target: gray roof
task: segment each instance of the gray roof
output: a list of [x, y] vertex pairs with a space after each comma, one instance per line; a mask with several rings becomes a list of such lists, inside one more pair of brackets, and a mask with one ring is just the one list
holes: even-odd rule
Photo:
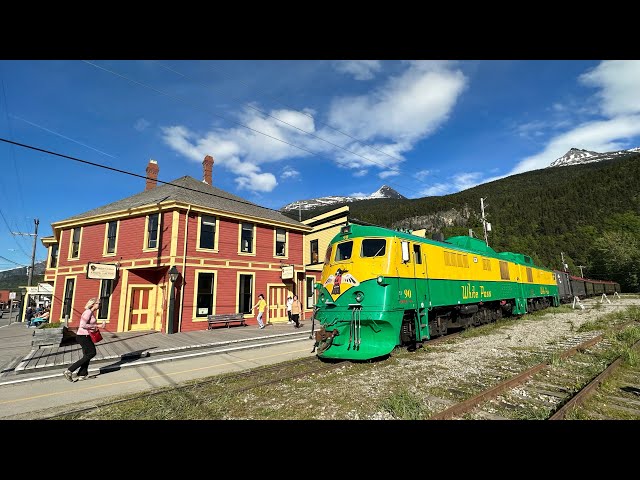
[[284, 215], [278, 211], [260, 206], [189, 176], [185, 176], [168, 183], [162, 183], [153, 188], [123, 199], [68, 218], [62, 221], [68, 221], [91, 217], [158, 203], [165, 201], [175, 201], [202, 207], [211, 208], [231, 214], [240, 214], [288, 224], [294, 226], [304, 227], [308, 230], [308, 226]]

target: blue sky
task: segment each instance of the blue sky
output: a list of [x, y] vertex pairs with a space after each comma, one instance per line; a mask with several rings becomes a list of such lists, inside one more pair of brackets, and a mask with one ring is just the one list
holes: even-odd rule
[[[213, 184], [263, 206], [277, 209], [292, 201], [330, 195], [370, 194], [385, 183], [409, 198], [450, 194], [509, 175], [545, 167], [573, 147], [603, 152], [640, 146], [640, 61], [550, 60], [399, 61], [263, 60], [216, 61], [0, 60], [0, 138], [142, 175], [150, 158], [159, 162], [159, 179], [167, 182], [186, 175], [202, 180], [202, 160], [207, 153], [214, 157]], [[34, 217], [40, 220], [38, 237], [52, 235], [51, 223], [143, 191], [145, 180], [0, 141], [0, 270], [30, 264], [33, 237], [12, 234], [34, 232]], [[36, 261], [46, 259], [46, 251], [38, 239]]]

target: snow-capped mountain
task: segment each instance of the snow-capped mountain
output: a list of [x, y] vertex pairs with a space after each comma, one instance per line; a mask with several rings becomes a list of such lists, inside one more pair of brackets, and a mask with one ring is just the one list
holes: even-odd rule
[[614, 158], [627, 155], [640, 153], [640, 147], [636, 147], [628, 150], [624, 150], [602, 153], [575, 148], [571, 148], [566, 154], [552, 162], [549, 167], [567, 166], [574, 165], [583, 164], [613, 159]]
[[373, 199], [386, 198], [407, 199], [405, 197], [387, 185], [384, 185], [375, 192], [367, 196], [329, 196], [306, 200], [302, 200], [290, 203], [279, 209], [283, 211], [308, 210], [329, 205], [345, 203], [356, 201]]

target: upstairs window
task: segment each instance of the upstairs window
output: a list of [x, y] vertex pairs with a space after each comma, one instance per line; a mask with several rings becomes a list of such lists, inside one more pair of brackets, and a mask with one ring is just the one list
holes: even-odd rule
[[200, 235], [199, 248], [208, 249], [215, 249], [216, 222], [216, 218], [211, 216], [202, 215], [200, 223]]
[[286, 231], [277, 227], [275, 235], [276, 235], [275, 242], [275, 256], [285, 256], [286, 248]]
[[107, 232], [107, 244], [106, 253], [115, 253], [116, 242], [117, 228], [117, 221], [112, 221], [108, 223]]
[[52, 268], [56, 268], [57, 264], [58, 254], [58, 244], [54, 244], [51, 246], [50, 255], [50, 263], [49, 267]]
[[311, 263], [315, 263], [314, 264], [319, 262], [319, 246], [317, 238], [316, 240], [311, 240], [310, 243], [310, 257]]
[[253, 253], [253, 235], [254, 225], [249, 223], [242, 223], [241, 230], [241, 252], [246, 253]]
[[78, 258], [79, 256], [80, 236], [81, 232], [81, 228], [74, 228], [72, 232], [71, 253], [71, 258]]
[[158, 244], [159, 222], [159, 213], [148, 215], [147, 240], [147, 248], [157, 248]]

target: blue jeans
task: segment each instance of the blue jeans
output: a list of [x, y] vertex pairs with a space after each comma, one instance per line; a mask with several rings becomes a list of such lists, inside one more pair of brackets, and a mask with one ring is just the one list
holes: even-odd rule
[[259, 312], [257, 317], [257, 321], [260, 327], [264, 326], [264, 324], [262, 320], [264, 313], [265, 312]]

